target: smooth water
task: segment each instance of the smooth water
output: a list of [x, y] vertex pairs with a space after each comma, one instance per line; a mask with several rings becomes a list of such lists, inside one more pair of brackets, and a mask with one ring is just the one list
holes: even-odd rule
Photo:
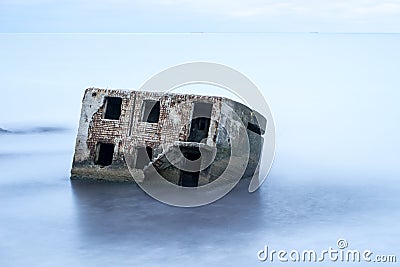
[[[56, 125], [69, 127], [74, 130], [49, 132], [31, 131], [0, 135], [0, 266], [222, 266], [285, 265], [289, 263], [259, 262], [256, 253], [266, 245], [273, 250], [323, 250], [336, 247], [337, 239], [347, 239], [349, 249], [370, 250], [376, 255], [395, 255], [400, 262], [400, 182], [400, 101], [400, 34], [233, 34], [0, 34], [0, 62], [1, 84], [0, 127], [10, 129], [15, 125], [46, 126]], [[252, 194], [247, 193], [247, 184], [241, 184], [224, 198], [207, 206], [189, 209], [172, 207], [160, 203], [149, 197], [133, 184], [96, 184], [73, 182], [69, 180], [82, 94], [86, 87], [138, 89], [149, 77], [170, 66], [193, 61], [209, 61], [228, 65], [248, 76], [264, 94], [273, 113], [276, 126], [276, 158], [267, 180], [258, 191]], [[366, 263], [331, 262], [327, 260], [314, 265], [349, 266], [362, 266]], [[368, 263], [372, 266], [396, 266], [397, 263]], [[195, 92], [216, 94], [202, 89]], [[297, 262], [292, 265], [305, 265]]]
[[[295, 162], [282, 161], [278, 156], [267, 180], [260, 190], [252, 194], [247, 193], [247, 184], [241, 183], [229, 194], [217, 202], [198, 208], [177, 208], [160, 203], [148, 196], [134, 184], [71, 182], [69, 176], [75, 133], [71, 132], [16, 135], [0, 135], [2, 147], [0, 155], [0, 266], [234, 266], [272, 265], [272, 262], [259, 262], [256, 253], [267, 245], [271, 249], [301, 250], [312, 249], [319, 251], [331, 247], [336, 248], [336, 241], [340, 238], [346, 238], [351, 249], [368, 249], [377, 254], [398, 256], [400, 232], [399, 186], [394, 177], [386, 175], [361, 173], [343, 170], [328, 170], [315, 166], [312, 173], [298, 168]], [[360, 266], [360, 263], [334, 263], [326, 261], [315, 265], [329, 265]], [[14, 152], [8, 148], [19, 148]], [[285, 264], [274, 261], [273, 264]], [[42, 147], [44, 141], [47, 145]]]

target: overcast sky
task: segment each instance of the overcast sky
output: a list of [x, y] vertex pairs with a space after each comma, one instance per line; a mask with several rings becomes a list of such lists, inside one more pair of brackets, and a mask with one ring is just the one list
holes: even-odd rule
[[321, 0], [290, 0], [286, 1], [268, 0], [264, 1], [256, 0], [241, 0], [237, 1], [223, 0], [153, 0], [143, 1], [121, 0], [62, 0], [58, 1], [44, 0], [0, 0], [0, 32], [198, 32], [307, 32], [311, 31], [326, 32], [370, 32], [387, 33], [400, 32], [400, 0], [351, 0], [343, 1]]

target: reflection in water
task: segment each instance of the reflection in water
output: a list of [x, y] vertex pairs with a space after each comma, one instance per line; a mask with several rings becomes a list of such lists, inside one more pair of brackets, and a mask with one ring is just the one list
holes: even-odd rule
[[[243, 233], [250, 232], [255, 228], [259, 228], [263, 211], [261, 209], [262, 204], [259, 193], [249, 194], [245, 183], [242, 183], [227, 196], [213, 204], [195, 208], [178, 208], [161, 203], [148, 196], [135, 184], [103, 183], [96, 183], [77, 181], [71, 181], [79, 220], [79, 226], [83, 238], [89, 241], [129, 240], [134, 241], [139, 246], [151, 243], [191, 240], [198, 242], [207, 242], [220, 236], [221, 238], [230, 232], [239, 232]], [[213, 233], [211, 237], [208, 233]]]

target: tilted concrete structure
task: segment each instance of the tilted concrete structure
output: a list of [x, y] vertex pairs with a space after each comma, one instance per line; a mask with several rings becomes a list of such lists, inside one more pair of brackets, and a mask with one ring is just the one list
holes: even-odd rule
[[[257, 170], [261, 155], [264, 134], [267, 122], [262, 116], [244, 105], [224, 97], [150, 92], [127, 90], [116, 90], [89, 88], [84, 93], [80, 120], [71, 175], [71, 179], [90, 179], [114, 181], [134, 181], [133, 175], [137, 175], [137, 180], [146, 179], [146, 171], [152, 166], [167, 180], [175, 184], [188, 187], [199, 186], [209, 183], [217, 179], [227, 166], [231, 153], [231, 138], [245, 138], [249, 141], [250, 149], [249, 159], [243, 177], [251, 177]], [[176, 167], [175, 156], [180, 151], [188, 161], [196, 160], [207, 154], [213, 159], [207, 167], [198, 171], [186, 171]], [[126, 156], [128, 152], [132, 156], [128, 163]], [[242, 123], [245, 128], [238, 127], [237, 122]], [[233, 112], [239, 115], [238, 119], [234, 119]], [[127, 169], [129, 164], [131, 172]]]

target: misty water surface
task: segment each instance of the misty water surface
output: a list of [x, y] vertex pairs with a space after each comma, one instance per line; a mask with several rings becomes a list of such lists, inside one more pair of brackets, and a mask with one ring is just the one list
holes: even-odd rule
[[[0, 133], [0, 266], [235, 266], [272, 265], [257, 260], [257, 252], [267, 245], [274, 250], [311, 249], [318, 251], [334, 247], [339, 238], [347, 239], [350, 249], [371, 250], [376, 254], [400, 256], [400, 196], [400, 125], [400, 81], [398, 77], [400, 66], [400, 34], [252, 34], [243, 34], [20, 34], [0, 34], [0, 71], [2, 75], [2, 103], [0, 107], [0, 127], [15, 133]], [[270, 105], [276, 124], [276, 158], [267, 180], [256, 193], [247, 194], [247, 184], [240, 184], [227, 196], [208, 206], [189, 209], [172, 207], [159, 203], [145, 194], [134, 184], [84, 183], [69, 180], [83, 90], [88, 87], [137, 89], [148, 78], [167, 67], [189, 61], [210, 61], [228, 65], [242, 72], [258, 85]], [[17, 132], [27, 126], [32, 127], [57, 125], [71, 130], [65, 131], [33, 131]], [[362, 266], [358, 264], [325, 261], [314, 265], [349, 266]], [[393, 264], [368, 263], [372, 266], [397, 266]], [[273, 262], [283, 267], [288, 264]]]
[[315, 166], [312, 172], [300, 168], [296, 163], [282, 160], [277, 156], [273, 169], [265, 184], [254, 194], [247, 193], [247, 184], [242, 183], [224, 198], [207, 206], [196, 208], [177, 208], [160, 203], [148, 196], [134, 184], [71, 182], [69, 176], [75, 134], [73, 130], [64, 132], [18, 135], [0, 135], [2, 146], [0, 156], [0, 196], [2, 207], [0, 211], [0, 266], [206, 266], [243, 266], [259, 264], [272, 264], [257, 262], [257, 251], [267, 245], [272, 249], [311, 249], [320, 250], [335, 247], [337, 239], [345, 238], [353, 249], [369, 249], [381, 254], [396, 254], [399, 250], [399, 187], [390, 176], [342, 170], [328, 170]]

